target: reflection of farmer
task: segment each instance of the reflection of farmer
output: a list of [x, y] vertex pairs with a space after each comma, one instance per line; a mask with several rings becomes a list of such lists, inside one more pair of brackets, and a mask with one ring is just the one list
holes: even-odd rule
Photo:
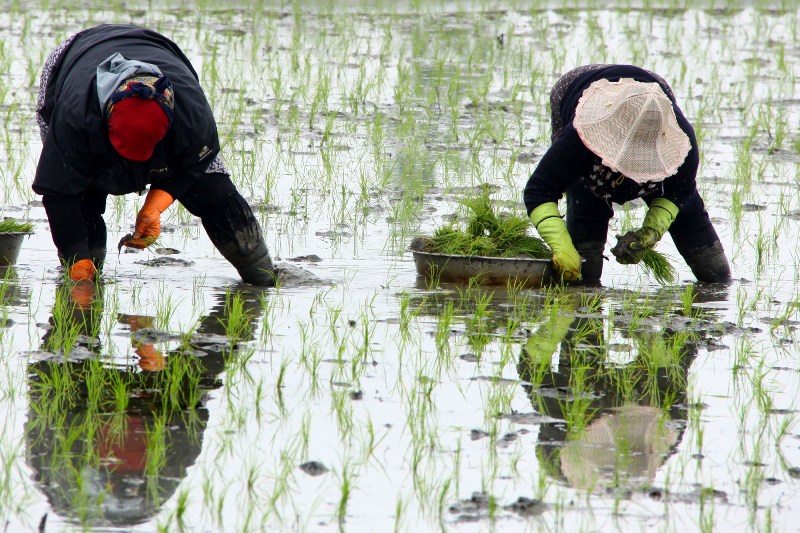
[[[571, 70], [558, 80], [551, 92], [552, 143], [528, 181], [524, 191], [524, 200], [532, 222], [553, 251], [553, 263], [567, 281], [582, 279], [586, 282], [599, 282], [609, 221], [613, 215], [612, 202], [621, 204], [640, 197], [649, 205], [641, 227], [622, 236], [612, 251], [620, 264], [631, 264], [640, 262], [642, 250], [652, 248], [668, 230], [677, 248], [699, 281], [714, 282], [730, 279], [728, 260], [696, 187], [699, 153], [693, 129], [677, 105], [670, 87], [656, 74], [631, 65], [587, 65]], [[560, 217], [557, 203], [565, 191], [567, 198], [566, 225]]]
[[[220, 295], [218, 303], [200, 323], [187, 344], [161, 353], [145, 337], [158, 338], [166, 334], [153, 329], [150, 317], [123, 315], [120, 320], [131, 327], [133, 341], [141, 360], [127, 368], [113, 367], [97, 358], [102, 354], [97, 343], [86, 340], [95, 332], [87, 313], [102, 314], [98, 299], [87, 311], [76, 311], [73, 325], [54, 307], [52, 323], [37, 359], [31, 366], [29, 389], [29, 415], [25, 427], [28, 462], [34, 473], [34, 480], [49, 500], [54, 512], [71, 522], [76, 521], [82, 526], [126, 528], [149, 521], [173, 494], [200, 452], [209, 415], [205, 407], [206, 393], [220, 387], [226, 360], [237, 347], [219, 343], [229, 319], [227, 302], [234, 296], [242, 300], [234, 320], [244, 320], [247, 326], [237, 330], [249, 334], [243, 341], [252, 340], [254, 322], [261, 314], [260, 294], [242, 291], [233, 296]], [[80, 329], [83, 350], [73, 350], [67, 359], [58, 352], [58, 339], [65, 337], [54, 329]], [[68, 284], [58, 290], [68, 293], [60, 298], [69, 298]]]
[[218, 155], [220, 148], [215, 120], [192, 65], [176, 44], [154, 31], [127, 25], [102, 25], [74, 34], [49, 55], [42, 73], [36, 113], [44, 143], [32, 189], [42, 197], [56, 247], [73, 280], [92, 279], [104, 261], [106, 250], [106, 226], [103, 218], [108, 194], [119, 195], [150, 189], [136, 219], [134, 233], [123, 240], [128, 247], [143, 248], [153, 243], [160, 233], [160, 216], [176, 199], [191, 213], [200, 218], [214, 246], [238, 271], [245, 282], [265, 286], [274, 285], [274, 270], [260, 227], [250, 207], [237, 191]]
[[[636, 358], [625, 365], [609, 360], [603, 336], [602, 318], [575, 318], [576, 302], [572, 297], [559, 302], [558, 312], [553, 312], [526, 344], [518, 365], [519, 377], [527, 382], [532, 404], [537, 411], [560, 421], [541, 425], [539, 432], [540, 459], [577, 488], [591, 489], [601, 478], [630, 486], [646, 486], [655, 478], [656, 470], [678, 444], [686, 414], [678, 405], [684, 403], [688, 369], [694, 355], [694, 347], [688, 344], [672, 345], [673, 339], [637, 329], [633, 342], [637, 348]], [[561, 348], [556, 365], [552, 359], [560, 343]]]

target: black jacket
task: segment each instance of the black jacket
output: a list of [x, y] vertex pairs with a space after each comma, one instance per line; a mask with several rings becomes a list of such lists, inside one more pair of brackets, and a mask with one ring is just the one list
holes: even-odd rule
[[[179, 199], [187, 191], [194, 180], [204, 174], [220, 150], [216, 124], [211, 109], [189, 60], [175, 43], [154, 31], [130, 25], [102, 25], [81, 31], [62, 53], [50, 74], [40, 115], [48, 125], [32, 189], [42, 195], [54, 242], [62, 258], [69, 263], [91, 257], [90, 238], [82, 213], [85, 191], [92, 190], [90, 197], [97, 197], [97, 192], [118, 195], [144, 190], [149, 183]], [[126, 160], [115, 151], [108, 137], [106, 122], [98, 100], [96, 85], [96, 67], [116, 51], [125, 57], [157, 65], [172, 81], [174, 92], [174, 119], [166, 135], [155, 147], [152, 157], [143, 163]], [[94, 242], [91, 246], [104, 248], [105, 242]]]
[[[193, 178], [204, 173], [219, 151], [219, 142], [214, 117], [192, 66], [178, 46], [167, 38], [153, 31], [129, 25], [101, 25], [84, 31], [77, 35], [54, 68], [45, 91], [45, 102], [41, 114], [49, 125], [32, 189], [39, 194], [76, 195], [91, 187], [110, 194], [122, 194], [144, 190], [149, 182], [178, 198], [188, 188]], [[108, 138], [106, 122], [101, 111], [96, 88], [96, 67], [116, 51], [128, 58], [156, 64], [172, 80], [175, 96], [174, 120], [164, 139], [157, 144], [150, 160], [139, 163], [124, 159], [115, 151]]]

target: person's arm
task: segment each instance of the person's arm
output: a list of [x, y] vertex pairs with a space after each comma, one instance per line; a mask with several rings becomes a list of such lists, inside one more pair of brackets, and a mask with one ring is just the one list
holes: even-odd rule
[[696, 176], [699, 165], [699, 157], [697, 143], [693, 130], [681, 113], [676, 113], [679, 123], [690, 139], [691, 148], [685, 160], [678, 170], [676, 174], [665, 179], [660, 192], [650, 196], [647, 200], [648, 208], [640, 228], [630, 231], [618, 237], [618, 243], [610, 250], [620, 264], [638, 264], [642, 259], [642, 252], [653, 248], [669, 229], [687, 200], [693, 195], [696, 188]]
[[675, 204], [680, 210], [693, 194], [697, 187], [696, 182], [697, 174], [699, 166], [699, 150], [694, 131], [688, 121], [679, 110], [676, 109], [676, 117], [681, 128], [685, 132], [689, 138], [691, 148], [684, 161], [678, 169], [675, 175], [664, 180], [663, 192], [661, 196]]
[[189, 110], [188, 116], [178, 115], [173, 127], [170, 159], [175, 168], [171, 176], [152, 183], [145, 201], [136, 218], [134, 234], [121, 244], [139, 249], [149, 247], [160, 235], [160, 216], [175, 200], [180, 198], [207, 170], [219, 152], [219, 144], [215, 122], [210, 109], [206, 104]]
[[584, 172], [588, 173], [586, 166], [591, 160], [592, 155], [580, 140], [573, 126], [569, 124], [564, 129], [562, 133], [553, 143], [544, 154], [531, 175], [525, 187], [523, 195], [524, 201], [528, 215], [540, 205], [551, 202], [557, 203], [568, 189]]

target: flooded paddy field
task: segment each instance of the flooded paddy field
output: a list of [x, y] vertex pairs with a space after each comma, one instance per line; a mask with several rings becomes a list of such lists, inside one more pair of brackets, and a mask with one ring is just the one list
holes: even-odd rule
[[[6, 531], [598, 531], [792, 531], [800, 514], [800, 365], [798, 361], [800, 202], [800, 43], [795, 2], [605, 4], [421, 3], [325, 5], [187, 2], [175, 9], [135, 3], [10, 3], [0, 17], [2, 215], [35, 223], [15, 266], [3, 271], [0, 341], [0, 515]], [[458, 216], [460, 200], [490, 186], [493, 200], [506, 212], [523, 213], [522, 187], [549, 143], [549, 90], [560, 74], [576, 66], [596, 62], [633, 63], [657, 72], [670, 83], [701, 144], [699, 187], [733, 267], [732, 284], [697, 285], [668, 237], [657, 246], [678, 268], [678, 282], [661, 286], [638, 267], [606, 262], [602, 286], [540, 289], [436, 284], [417, 277], [408, 243]], [[91, 307], [75, 307], [58, 261], [41, 201], [30, 189], [41, 145], [34, 115], [40, 68], [55, 45], [84, 27], [107, 22], [133, 22], [161, 31], [180, 45], [195, 65], [216, 116], [226, 165], [266, 229], [266, 240], [283, 273], [280, 287], [261, 291], [240, 283], [235, 270], [216, 252], [197, 220], [176, 204], [165, 213], [158, 245], [140, 253], [110, 253]], [[130, 230], [143, 196], [110, 197], [105, 217], [112, 245]], [[644, 203], [617, 209], [609, 235], [621, 233], [643, 218]]]

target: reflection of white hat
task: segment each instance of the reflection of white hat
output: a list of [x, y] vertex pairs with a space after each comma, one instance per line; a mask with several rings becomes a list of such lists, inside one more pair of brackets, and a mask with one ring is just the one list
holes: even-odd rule
[[671, 102], [658, 84], [639, 82], [629, 78], [623, 78], [616, 82], [603, 79], [594, 82], [584, 91], [578, 103], [573, 124], [585, 146], [602, 159], [604, 165], [639, 183], [662, 180], [675, 174], [685, 159], [691, 147], [688, 135], [679, 127]]
[[658, 408], [633, 404], [625, 404], [612, 413], [604, 415], [595, 420], [572, 440], [566, 442], [560, 453], [560, 463], [562, 471], [572, 486], [581, 489], [592, 489], [599, 481], [613, 479], [630, 487], [646, 486], [655, 479], [657, 469], [677, 441], [679, 434], [666, 423], [670, 419]]

